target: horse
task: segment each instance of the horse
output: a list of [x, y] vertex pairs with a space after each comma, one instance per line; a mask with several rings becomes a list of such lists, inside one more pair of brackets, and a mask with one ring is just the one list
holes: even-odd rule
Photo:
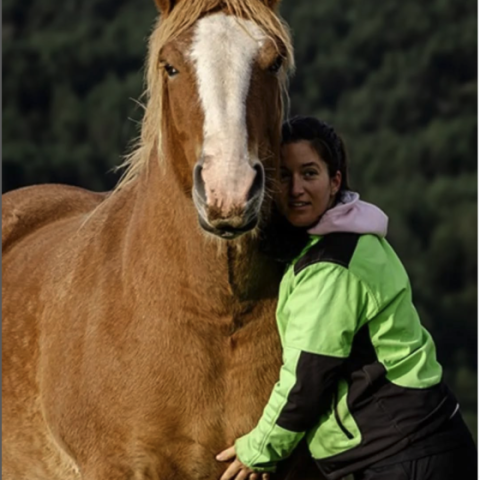
[[[293, 60], [289, 31], [276, 12], [278, 0], [156, 0], [160, 15], [150, 39], [146, 67], [147, 101], [139, 143], [128, 159], [126, 173], [112, 193], [97, 193], [66, 185], [45, 185], [25, 188], [4, 194], [2, 214], [3, 334], [2, 390], [3, 478], [10, 480], [104, 480], [135, 479], [168, 480], [209, 480], [218, 478], [226, 467], [215, 460], [215, 455], [255, 426], [278, 375], [282, 355], [275, 323], [275, 306], [282, 267], [261, 250], [261, 232], [270, 215], [278, 162], [283, 88]], [[311, 470], [312, 460], [305, 463], [287, 463], [279, 469], [278, 479], [320, 478]]]

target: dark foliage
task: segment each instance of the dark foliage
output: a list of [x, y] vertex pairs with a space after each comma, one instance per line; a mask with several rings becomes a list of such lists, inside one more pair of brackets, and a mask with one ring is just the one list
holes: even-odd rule
[[[434, 336], [447, 379], [460, 398], [472, 431], [476, 431], [477, 287], [477, 111], [477, 76], [476, 72], [477, 22], [476, 3], [468, 0], [432, 0], [428, 2], [387, 0], [331, 1], [285, 0], [281, 10], [293, 29], [296, 50], [297, 72], [291, 84], [291, 114], [316, 115], [334, 125], [346, 141], [350, 164], [350, 183], [365, 199], [379, 205], [390, 215], [390, 239], [412, 278], [415, 303], [425, 324]], [[148, 36], [156, 14], [153, 2], [126, 0], [26, 0], [22, 2], [5, 0], [3, 4], [3, 187], [4, 191], [33, 183], [64, 182], [98, 190], [111, 188], [119, 176], [110, 172], [128, 150], [128, 144], [138, 136], [142, 110], [133, 99], [141, 98], [143, 78], [142, 68]]]

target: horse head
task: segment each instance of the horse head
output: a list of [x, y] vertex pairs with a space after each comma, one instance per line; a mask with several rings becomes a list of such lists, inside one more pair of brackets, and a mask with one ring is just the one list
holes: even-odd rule
[[278, 1], [269, 0], [156, 0], [161, 14], [160, 21], [151, 38], [148, 77], [150, 99], [145, 122], [146, 127], [156, 138], [156, 144], [160, 155], [174, 162], [173, 169], [184, 191], [192, 196], [201, 227], [206, 231], [222, 238], [232, 239], [255, 228], [262, 216], [269, 208], [279, 153], [279, 137], [282, 118], [282, 91], [293, 60], [289, 33], [274, 11]]

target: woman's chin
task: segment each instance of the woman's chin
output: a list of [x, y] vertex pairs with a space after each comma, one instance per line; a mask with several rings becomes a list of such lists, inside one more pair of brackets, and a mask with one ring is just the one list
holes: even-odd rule
[[287, 219], [289, 223], [295, 227], [300, 228], [307, 228], [311, 227], [317, 223], [318, 219], [311, 216], [297, 215], [288, 215]]

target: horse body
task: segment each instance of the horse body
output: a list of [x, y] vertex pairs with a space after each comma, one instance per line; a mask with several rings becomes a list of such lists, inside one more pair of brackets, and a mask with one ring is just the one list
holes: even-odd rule
[[[148, 226], [135, 216], [136, 204], [126, 205], [133, 197], [127, 190], [84, 225], [85, 213], [60, 219], [18, 239], [3, 256], [4, 290], [11, 292], [4, 303], [4, 337], [9, 339], [4, 348], [4, 386], [9, 385], [4, 398], [5, 440], [17, 449], [6, 448], [4, 469], [29, 464], [45, 452], [29, 453], [29, 460], [16, 458], [14, 450], [23, 455], [23, 448], [17, 448], [32, 414], [35, 418], [27, 433], [40, 445], [47, 440], [70, 456], [88, 478], [124, 478], [149, 472], [151, 478], [214, 478], [221, 471], [213, 455], [253, 425], [269, 395], [265, 385], [273, 385], [278, 369], [278, 343], [273, 325], [275, 301], [275, 283], [257, 289], [265, 280], [252, 271], [255, 296], [232, 291], [232, 263], [243, 261], [241, 256], [253, 253], [246, 244], [242, 255], [207, 239], [198, 226], [182, 244], [178, 246], [180, 235], [158, 235], [163, 228], [181, 230], [186, 217], [195, 215], [192, 206], [188, 215], [175, 215], [168, 204], [157, 206], [157, 216], [148, 216]], [[136, 241], [152, 234], [156, 242], [143, 242], [151, 251], [135, 249]], [[19, 374], [15, 359], [30, 371]], [[60, 473], [51, 471], [43, 478], [53, 478]], [[35, 188], [22, 195], [36, 196]], [[179, 212], [189, 212], [179, 205]]]
[[[281, 355], [275, 323], [276, 298], [281, 268], [260, 252], [257, 232], [226, 241], [205, 233], [204, 229], [229, 238], [269, 211], [269, 199], [263, 196], [262, 174], [274, 165], [266, 160], [261, 168], [249, 155], [265, 158], [276, 148], [281, 112], [278, 108], [278, 87], [265, 76], [267, 88], [262, 94], [252, 81], [244, 115], [249, 141], [239, 138], [232, 154], [214, 134], [218, 117], [202, 113], [192, 88], [192, 103], [181, 106], [172, 81], [170, 90], [163, 84], [162, 116], [153, 106], [147, 112], [145, 141], [141, 153], [146, 166], [111, 195], [96, 194], [71, 187], [34, 187], [6, 194], [3, 207], [3, 368], [3, 475], [10, 480], [117, 480], [121, 479], [214, 480], [226, 468], [215, 461], [214, 455], [255, 426], [278, 375]], [[214, 162], [219, 150], [231, 164], [234, 156], [245, 158], [243, 165], [231, 167], [244, 179], [235, 181], [231, 170]], [[195, 36], [189, 30], [177, 41], [164, 46], [178, 63], [178, 47]], [[193, 169], [200, 148], [191, 141], [197, 138], [204, 146], [203, 160]], [[159, 6], [169, 15], [175, 2], [159, 1]], [[157, 64], [155, 42], [151, 45], [150, 70]], [[264, 99], [259, 110], [250, 111], [260, 95]], [[222, 176], [236, 188], [223, 191]], [[152, 123], [162, 130], [162, 138], [152, 134]], [[286, 465], [277, 478], [285, 478], [292, 466]], [[303, 473], [288, 478], [310, 478]], [[201, 127], [208, 116], [208, 129]], [[160, 162], [160, 153], [169, 161]]]

